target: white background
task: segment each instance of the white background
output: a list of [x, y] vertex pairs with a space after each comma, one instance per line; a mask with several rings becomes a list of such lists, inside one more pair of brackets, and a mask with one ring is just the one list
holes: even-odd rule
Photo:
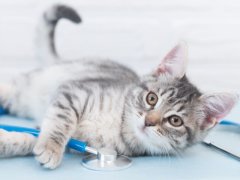
[[2, 80], [30, 69], [37, 66], [35, 55], [34, 38], [36, 25], [39, 17], [44, 9], [55, 2], [64, 2], [74, 7], [81, 15], [83, 22], [81, 25], [75, 25], [63, 19], [57, 27], [56, 39], [57, 49], [60, 55], [66, 58], [90, 57], [103, 57], [110, 58], [128, 65], [141, 74], [148, 72], [154, 68], [161, 60], [166, 53], [180, 40], [184, 40], [188, 42], [189, 46], [189, 63], [188, 74], [191, 80], [196, 84], [204, 91], [218, 91], [227, 90], [240, 92], [240, 1], [236, 0], [165, 0], [67, 0], [63, 1], [41, 0], [0, 0], [0, 79]]

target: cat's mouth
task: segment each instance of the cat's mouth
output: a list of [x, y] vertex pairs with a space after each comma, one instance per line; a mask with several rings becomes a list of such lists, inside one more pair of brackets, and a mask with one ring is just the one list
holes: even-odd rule
[[141, 132], [146, 133], [146, 126], [142, 125], [144, 126], [140, 126], [139, 129]]
[[140, 126], [139, 129], [141, 133], [149, 137], [149, 132], [150, 130], [148, 126], [147, 128], [144, 124], [143, 126]]
[[159, 135], [162, 133], [160, 133], [155, 129], [148, 127], [147, 127], [143, 125], [144, 126], [139, 126], [139, 130], [140, 132], [148, 137], [152, 135], [159, 137]]

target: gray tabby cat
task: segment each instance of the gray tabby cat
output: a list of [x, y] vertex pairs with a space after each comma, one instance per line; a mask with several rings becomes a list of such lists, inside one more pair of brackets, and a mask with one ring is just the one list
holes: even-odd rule
[[[23, 117], [35, 119], [37, 124], [41, 124], [41, 133], [37, 140], [31, 135], [0, 130], [0, 156], [5, 157], [20, 155], [35, 154], [37, 161], [47, 168], [54, 169], [60, 164], [67, 143], [71, 137], [88, 142], [89, 146], [97, 148], [105, 147], [115, 150], [120, 154], [131, 156], [175, 154], [202, 140], [213, 126], [222, 118], [229, 113], [237, 101], [237, 95], [228, 93], [202, 94], [195, 86], [190, 83], [185, 75], [187, 60], [187, 48], [184, 43], [180, 43], [170, 51], [155, 70], [144, 76], [140, 77], [132, 70], [116, 62], [105, 60], [85, 60], [57, 63], [48, 67], [34, 71], [16, 78], [12, 83], [0, 85], [0, 104], [12, 114]], [[46, 11], [43, 17], [43, 26], [40, 32], [41, 55], [45, 54], [45, 59], [52, 62], [60, 60], [56, 54], [53, 41], [55, 26], [60, 18], [66, 18], [76, 22], [80, 22], [80, 17], [72, 8], [61, 5], [57, 5]]]

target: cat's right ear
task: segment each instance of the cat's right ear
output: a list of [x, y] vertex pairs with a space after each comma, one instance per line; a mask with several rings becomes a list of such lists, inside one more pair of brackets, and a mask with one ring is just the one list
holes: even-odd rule
[[188, 57], [187, 45], [185, 42], [181, 42], [173, 48], [165, 57], [154, 72], [153, 73], [154, 76], [158, 76], [165, 75], [172, 76], [170, 77], [181, 79], [185, 74], [187, 65]]
[[206, 118], [203, 123], [201, 128], [202, 130], [206, 130], [210, 129], [215, 126], [218, 122], [220, 120], [226, 116], [228, 114], [238, 101], [239, 97], [238, 94], [226, 93], [215, 93], [213, 94], [205, 94], [200, 97], [200, 101], [202, 104], [204, 108], [204, 112], [206, 116]]

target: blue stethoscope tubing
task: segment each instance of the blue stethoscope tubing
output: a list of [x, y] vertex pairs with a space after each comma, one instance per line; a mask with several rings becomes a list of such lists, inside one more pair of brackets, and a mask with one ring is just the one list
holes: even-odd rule
[[235, 122], [228, 120], [223, 120], [218, 124], [222, 125], [226, 125], [239, 126], [240, 128], [240, 123]]
[[[29, 128], [17, 126], [5, 125], [0, 125], [0, 129], [3, 129], [10, 132], [12, 131], [17, 132], [27, 133], [31, 134], [36, 137], [38, 137], [40, 131], [36, 129]], [[85, 142], [80, 141], [75, 139], [70, 139], [70, 140], [67, 145], [70, 148], [75, 150], [79, 152], [86, 152], [87, 143]], [[239, 126], [240, 128], [240, 123], [233, 122], [229, 120], [223, 120], [218, 124], [222, 125], [226, 125]], [[7, 112], [3, 109], [0, 106], [0, 116], [3, 115], [7, 115]]]
[[[19, 132], [31, 134], [37, 138], [40, 132], [40, 131], [36, 129], [23, 127], [18, 126], [6, 125], [0, 125], [0, 129], [3, 129], [10, 132], [12, 131], [17, 132]], [[86, 152], [87, 143], [82, 141], [81, 141], [71, 138], [67, 145], [70, 148], [75, 150], [79, 152]], [[4, 109], [0, 107], [0, 116], [9, 114], [4, 110]]]
[[[0, 125], [0, 129], [3, 129], [10, 132], [14, 131], [15, 132], [27, 133], [32, 135], [36, 137], [38, 137], [38, 136], [40, 132], [39, 130], [31, 128], [22, 127], [18, 126], [6, 125]], [[70, 148], [75, 150], [79, 152], [86, 152], [87, 143], [85, 142], [80, 141], [75, 139], [70, 139], [70, 140], [67, 145]]]

